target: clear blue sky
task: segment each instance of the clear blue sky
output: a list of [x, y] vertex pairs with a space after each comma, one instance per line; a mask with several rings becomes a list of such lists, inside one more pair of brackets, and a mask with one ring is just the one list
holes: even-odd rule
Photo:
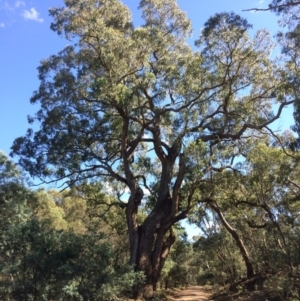
[[[29, 100], [34, 90], [38, 88], [37, 68], [40, 60], [56, 53], [64, 47], [68, 42], [49, 29], [51, 20], [48, 14], [49, 7], [63, 6], [63, 0], [0, 0], [0, 122], [0, 149], [8, 154], [14, 139], [25, 134], [27, 127], [27, 115], [32, 115], [38, 110], [38, 106], [29, 104]], [[194, 37], [196, 39], [206, 19], [217, 12], [233, 11], [248, 19], [254, 26], [254, 30], [266, 28], [275, 33], [277, 29], [277, 16], [267, 12], [254, 13], [241, 11], [245, 9], [255, 7], [267, 7], [267, 0], [213, 0], [209, 1], [197, 0], [179, 0], [180, 7], [187, 12], [192, 22], [194, 30]], [[124, 2], [132, 9], [135, 24], [140, 23], [138, 7], [139, 0], [125, 0]], [[285, 118], [291, 120], [291, 111]]]

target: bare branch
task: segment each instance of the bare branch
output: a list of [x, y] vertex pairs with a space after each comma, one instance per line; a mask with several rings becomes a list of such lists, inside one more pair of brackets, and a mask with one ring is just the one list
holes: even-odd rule
[[284, 8], [286, 8], [294, 6], [300, 5], [300, 1], [294, 1], [279, 5], [274, 5], [270, 4], [268, 8], [256, 8], [246, 9], [242, 11], [255, 11], [253, 12], [262, 11], [269, 11], [276, 10]]

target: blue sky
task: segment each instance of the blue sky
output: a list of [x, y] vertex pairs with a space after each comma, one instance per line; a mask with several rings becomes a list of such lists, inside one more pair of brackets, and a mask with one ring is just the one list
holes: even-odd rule
[[[56, 53], [67, 45], [67, 41], [60, 37], [50, 29], [51, 19], [48, 14], [49, 7], [63, 6], [63, 0], [0, 0], [0, 95], [0, 149], [8, 154], [14, 139], [25, 134], [27, 127], [27, 115], [33, 115], [38, 110], [38, 106], [29, 104], [29, 100], [34, 90], [38, 88], [37, 68], [40, 60]], [[266, 28], [275, 33], [278, 29], [276, 16], [268, 12], [250, 13], [241, 10], [254, 7], [267, 7], [267, 0], [213, 0], [209, 1], [197, 0], [178, 0], [180, 7], [187, 12], [192, 22], [194, 30], [193, 39], [197, 37], [205, 21], [216, 12], [233, 11], [240, 14], [254, 25], [254, 30]], [[140, 24], [139, 13], [137, 9], [139, 1], [135, 0], [125, 0], [124, 2], [133, 10], [134, 24]], [[287, 120], [292, 121], [291, 110], [285, 114], [285, 120], [280, 122], [285, 125]]]

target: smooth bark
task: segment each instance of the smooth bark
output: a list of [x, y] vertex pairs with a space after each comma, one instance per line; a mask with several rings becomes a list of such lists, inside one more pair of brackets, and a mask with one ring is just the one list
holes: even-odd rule
[[[237, 232], [228, 222], [224, 216], [220, 209], [216, 203], [211, 203], [211, 205], [212, 209], [216, 212], [222, 223], [226, 229], [231, 235], [235, 241], [240, 251], [246, 266], [247, 274], [247, 279], [251, 279], [254, 275], [254, 269], [250, 256], [246, 247], [242, 239]], [[248, 283], [247, 284], [247, 288], [250, 292], [251, 291], [255, 290], [255, 284], [254, 282], [250, 282]]]

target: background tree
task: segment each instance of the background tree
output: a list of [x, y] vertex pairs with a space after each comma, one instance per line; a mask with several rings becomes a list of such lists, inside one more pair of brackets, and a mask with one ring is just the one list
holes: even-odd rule
[[[199, 198], [195, 193], [199, 183], [207, 180], [213, 170], [233, 163], [228, 161], [250, 136], [266, 135], [269, 124], [278, 118], [283, 108], [294, 101], [286, 85], [287, 78], [282, 66], [269, 59], [273, 44], [267, 32], [259, 31], [252, 41], [246, 32], [250, 27], [247, 21], [232, 13], [218, 14], [207, 21], [200, 37], [196, 42], [197, 50], [191, 50], [186, 41], [191, 31], [191, 24], [184, 12], [179, 9], [175, 0], [141, 0], [140, 5], [144, 22], [141, 27], [134, 28], [128, 8], [116, 0], [68, 0], [62, 8], [51, 9], [50, 13], [54, 18], [52, 29], [69, 40], [71, 44], [57, 54], [41, 62], [39, 69], [40, 86], [31, 99], [31, 103], [41, 103], [41, 108], [34, 118], [29, 118], [30, 122], [38, 121], [41, 125], [40, 130], [33, 132], [30, 128], [26, 135], [15, 140], [12, 153], [20, 157], [20, 164], [32, 175], [46, 182], [59, 180], [70, 186], [79, 185], [86, 181], [100, 181], [109, 183], [118, 197], [125, 188], [130, 192], [127, 202], [119, 202], [125, 208], [130, 248], [130, 262], [137, 271], [143, 271], [146, 276], [146, 286], [137, 288], [137, 294], [144, 290], [145, 296], [151, 297], [175, 237], [172, 226], [187, 215]], [[147, 202], [147, 215], [140, 219], [137, 212]], [[275, 102], [279, 104], [278, 113], [272, 114], [272, 106]], [[145, 189], [151, 194], [145, 197]]]
[[[274, 0], [269, 4], [268, 8], [261, 9], [255, 8], [247, 10], [250, 11], [270, 11], [275, 13], [281, 17], [278, 22], [282, 29], [281, 31], [277, 33], [277, 38], [281, 47], [281, 51], [285, 58], [285, 62], [287, 67], [289, 80], [288, 82], [290, 86], [295, 99], [294, 106], [294, 114], [295, 124], [292, 129], [299, 135], [300, 131], [300, 115], [299, 94], [300, 96], [299, 87], [300, 86], [299, 79], [299, 63], [300, 27], [299, 23], [300, 17], [300, 1], [282, 0]], [[300, 141], [299, 136], [296, 140], [290, 143], [290, 147], [293, 149], [299, 149]]]
[[[233, 290], [239, 285], [245, 285], [248, 290], [263, 289], [270, 294], [277, 295], [289, 300], [298, 296], [298, 277], [299, 261], [295, 256], [298, 251], [297, 242], [299, 238], [298, 233], [299, 216], [297, 211], [299, 196], [299, 187], [296, 180], [299, 174], [299, 168], [297, 160], [287, 155], [280, 144], [269, 142], [249, 145], [248, 150], [244, 150], [243, 154], [244, 158], [233, 169], [214, 174], [211, 179], [212, 188], [207, 190], [208, 196], [203, 195], [202, 204], [198, 209], [198, 223], [204, 234], [196, 243], [197, 249], [207, 258], [211, 280], [206, 277], [207, 267], [201, 274], [202, 284], [205, 279], [221, 284], [230, 279], [230, 286]], [[223, 269], [223, 280], [219, 271], [212, 268], [221, 264], [232, 269]], [[218, 250], [214, 256], [209, 257], [210, 251], [209, 247]], [[212, 212], [206, 211], [204, 216], [202, 206], [206, 205]], [[233, 265], [228, 254], [235, 254], [235, 260]], [[214, 224], [207, 222], [209, 217], [215, 217]], [[220, 248], [222, 250], [221, 255], [217, 257]], [[229, 233], [231, 240], [226, 239]], [[213, 189], [214, 195], [210, 194]]]

